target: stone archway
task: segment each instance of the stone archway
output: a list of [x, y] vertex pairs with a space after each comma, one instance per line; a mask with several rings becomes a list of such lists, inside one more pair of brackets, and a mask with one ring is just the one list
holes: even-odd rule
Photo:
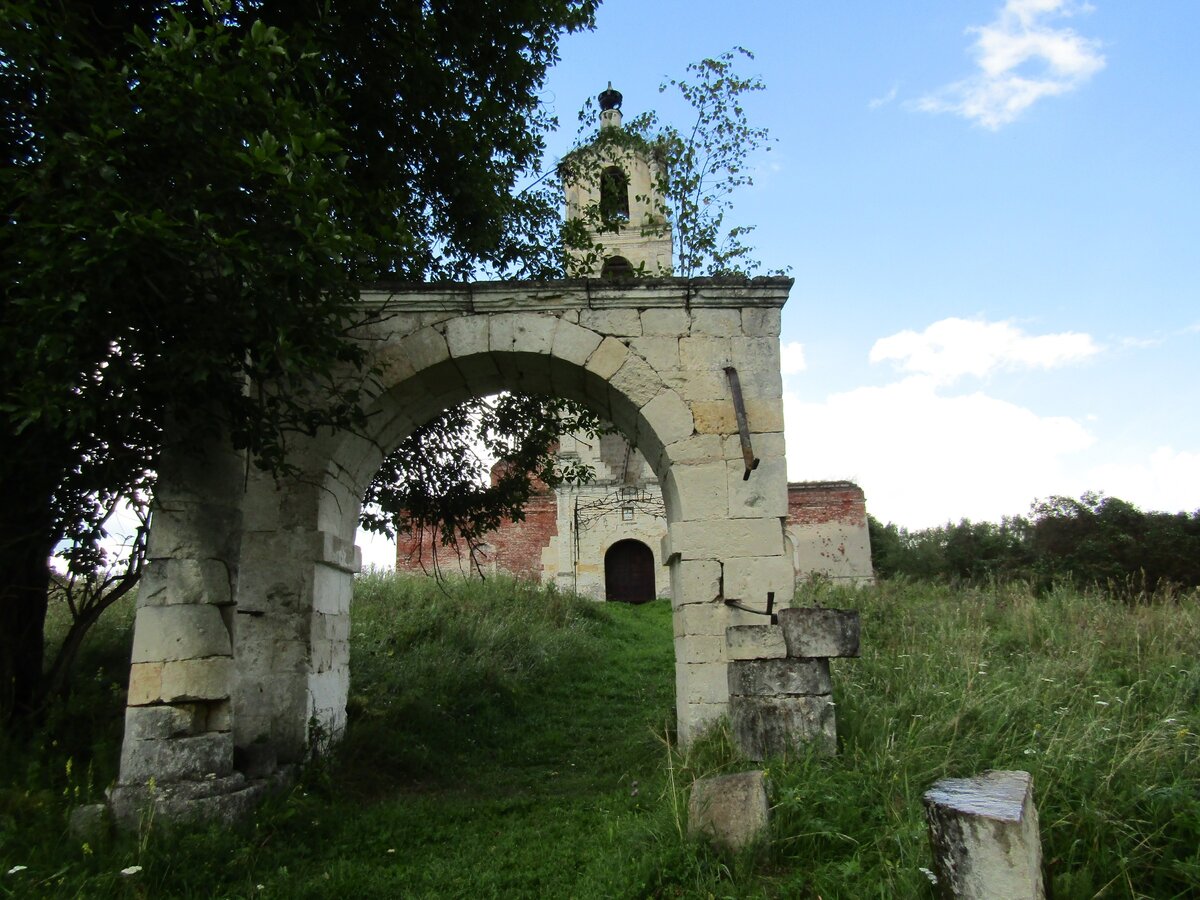
[[111, 798], [118, 817], [130, 822], [151, 799], [171, 819], [237, 815], [295, 763], [342, 734], [349, 681], [349, 604], [359, 556], [354, 540], [363, 492], [386, 455], [420, 424], [468, 397], [509, 389], [560, 395], [585, 402], [637, 445], [660, 480], [668, 525], [661, 558], [669, 568], [676, 638], [677, 715], [680, 740], [686, 742], [727, 709], [725, 628], [758, 620], [723, 603], [727, 598], [762, 606], [768, 592], [790, 597], [794, 573], [784, 548], [783, 522], [787, 509], [779, 351], [779, 316], [791, 279], [661, 279], [619, 283], [593, 281], [400, 287], [364, 290], [363, 302], [383, 311], [380, 322], [362, 331], [383, 374], [367, 399], [370, 427], [364, 434], [326, 434], [298, 440], [291, 458], [299, 473], [279, 483], [246, 468], [242, 456], [216, 444], [201, 458], [186, 455], [164, 462], [155, 507], [148, 566], [139, 600], [120, 778]]
[[605, 600], [632, 603], [643, 603], [655, 599], [654, 560], [653, 552], [647, 545], [635, 539], [624, 539], [616, 542], [609, 547], [604, 556]]

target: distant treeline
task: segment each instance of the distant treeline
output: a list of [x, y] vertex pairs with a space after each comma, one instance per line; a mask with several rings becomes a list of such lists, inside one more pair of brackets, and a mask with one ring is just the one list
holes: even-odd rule
[[1023, 579], [1042, 590], [1067, 579], [1080, 586], [1098, 585], [1130, 598], [1168, 587], [1191, 588], [1200, 586], [1200, 511], [1185, 513], [1144, 512], [1126, 501], [1089, 492], [1077, 499], [1057, 496], [1034, 504], [1029, 517], [1006, 517], [999, 523], [964, 521], [914, 532], [869, 518], [872, 558], [876, 573], [883, 578], [899, 575], [917, 578], [974, 581], [994, 579]]

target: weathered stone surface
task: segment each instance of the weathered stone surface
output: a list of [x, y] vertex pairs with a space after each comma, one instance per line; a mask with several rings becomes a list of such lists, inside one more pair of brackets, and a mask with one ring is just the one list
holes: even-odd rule
[[789, 657], [858, 657], [860, 653], [860, 619], [857, 611], [819, 608], [788, 608], [779, 611], [779, 623], [783, 631]]
[[663, 484], [664, 493], [671, 492], [676, 504], [674, 512], [679, 521], [697, 521], [728, 520], [729, 513], [726, 465], [721, 462], [690, 465], [677, 464], [671, 467]]
[[689, 375], [694, 371], [713, 370], [727, 380], [723, 368], [730, 365], [731, 351], [729, 331], [720, 336], [705, 335], [679, 338], [680, 367]]
[[939, 890], [943, 897], [965, 900], [1041, 900], [1045, 897], [1038, 818], [1033, 799], [1032, 775], [1023, 771], [993, 771], [973, 778], [940, 780], [923, 796]]
[[157, 740], [125, 741], [122, 749], [120, 779], [121, 784], [147, 783], [152, 779], [159, 783], [191, 779], [202, 779], [211, 775], [219, 777], [231, 773], [233, 765], [233, 738], [229, 731]]
[[631, 348], [659, 372], [670, 371], [679, 367], [678, 338], [671, 336], [651, 336], [631, 339], [630, 344]]
[[671, 588], [673, 607], [678, 608], [685, 605], [699, 603], [711, 603], [721, 595], [721, 564], [715, 560], [688, 560], [676, 559], [670, 566]]
[[827, 695], [768, 697], [737, 695], [730, 698], [729, 713], [734, 739], [742, 753], [749, 759], [760, 760], [795, 752], [808, 744], [820, 752], [830, 755], [836, 754], [836, 719], [832, 698]]
[[147, 568], [139, 588], [138, 607], [178, 604], [207, 604], [222, 605], [232, 602], [232, 580], [228, 565], [220, 559], [156, 559], [147, 561]]
[[637, 309], [605, 309], [601, 310], [588, 309], [580, 311], [580, 325], [604, 334], [616, 336], [640, 336], [643, 332], [640, 318]]
[[206, 718], [204, 706], [199, 704], [191, 704], [148, 706], [127, 706], [125, 717], [125, 740], [141, 741], [146, 740], [158, 740], [191, 735], [206, 729]]
[[586, 364], [585, 368], [600, 379], [606, 381], [614, 375], [624, 363], [629, 353], [628, 347], [623, 343], [615, 338], [605, 337], [589, 357]]
[[488, 353], [489, 348], [489, 323], [487, 317], [462, 316], [448, 320], [445, 327], [446, 340], [450, 354], [456, 358]]
[[[735, 435], [739, 433], [735, 410], [731, 399], [715, 401], [695, 401], [692, 405], [697, 433], [708, 433], [728, 435]], [[752, 432], [782, 432], [784, 427], [782, 404], [777, 399], [763, 400], [746, 396], [745, 401], [748, 425]]]
[[726, 630], [727, 655], [730, 660], [775, 659], [786, 657], [786, 648], [781, 627], [777, 625], [767, 624], [730, 626]]
[[128, 700], [130, 706], [148, 705], [154, 703], [176, 703], [199, 700], [222, 700], [231, 697], [233, 662], [230, 656], [162, 662], [135, 663], [131, 667]]
[[143, 606], [137, 612], [132, 654], [132, 663], [188, 659], [231, 654], [232, 650], [229, 632], [217, 607], [206, 604], [191, 605]]
[[761, 770], [699, 779], [693, 784], [688, 807], [688, 829], [690, 835], [704, 837], [721, 849], [736, 851], [767, 837], [769, 826], [769, 807], [764, 774]]
[[728, 668], [729, 695], [773, 696], [792, 695], [829, 695], [832, 691], [828, 659], [807, 659], [785, 658], [772, 659], [739, 660], [730, 662]]
[[235, 747], [233, 762], [235, 769], [251, 779], [266, 777], [274, 773], [278, 768], [278, 758], [275, 748], [267, 742], [256, 742], [242, 747]]
[[642, 407], [641, 414], [652, 430], [659, 443], [666, 445], [675, 445], [691, 436], [694, 428], [691, 412], [686, 403], [672, 390], [664, 389]]
[[786, 462], [784, 458], [762, 456], [763, 450], [757, 443], [752, 445], [759, 462], [758, 467], [751, 471], [749, 479], [745, 478], [745, 464], [740, 452], [739, 441], [738, 457], [727, 462], [727, 485], [730, 515], [736, 518], [747, 517], [784, 518], [788, 515], [788, 504]]
[[686, 310], [679, 308], [675, 309], [648, 309], [643, 311], [641, 315], [642, 333], [646, 335], [669, 335], [676, 338], [689, 332], [689, 316]]
[[740, 331], [741, 327], [741, 310], [737, 308], [724, 309], [716, 308], [694, 309], [691, 315], [691, 335], [710, 335], [727, 337]]
[[531, 313], [520, 313], [518, 314], [499, 314], [491, 317], [489, 346], [492, 351], [501, 352], [517, 352], [541, 354], [547, 354], [551, 352], [558, 321], [554, 316]]
[[680, 521], [670, 523], [669, 530], [672, 551], [680, 553], [684, 559], [728, 559], [734, 557], [757, 557], [779, 555], [783, 548], [783, 529], [779, 519], [737, 519], [692, 522]]
[[229, 825], [245, 818], [266, 795], [268, 791], [285, 782], [293, 773], [283, 771], [275, 779], [250, 782], [240, 773], [212, 779], [171, 783], [116, 785], [108, 791], [109, 806], [117, 827], [132, 832], [148, 821], [202, 824], [210, 822]]
[[73, 839], [80, 842], [94, 844], [103, 838], [109, 831], [112, 823], [110, 813], [107, 805], [102, 803], [96, 803], [75, 807], [70, 811], [68, 823], [69, 833]]
[[661, 393], [664, 389], [664, 385], [658, 373], [642, 358], [635, 353], [629, 353], [620, 369], [609, 379], [611, 389], [625, 397], [635, 407], [640, 409]]
[[765, 609], [768, 592], [774, 592], [777, 607], [787, 602], [794, 592], [794, 573], [790, 560], [782, 555], [761, 556], [728, 558], [724, 566], [724, 588], [726, 597], [737, 599], [756, 609]]
[[726, 703], [729, 699], [727, 667], [723, 661], [689, 663], [685, 662], [676, 662], [677, 701], [689, 703]]
[[743, 308], [742, 313], [742, 331], [749, 336], [779, 336], [781, 328], [780, 321], [780, 310], [775, 308]]
[[555, 357], [582, 367], [601, 342], [601, 336], [595, 332], [572, 323], [560, 321], [556, 329], [552, 346], [552, 352]]

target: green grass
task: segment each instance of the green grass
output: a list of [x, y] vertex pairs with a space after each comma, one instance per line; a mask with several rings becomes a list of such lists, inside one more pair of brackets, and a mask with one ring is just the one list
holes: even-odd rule
[[[1038, 600], [1019, 585], [967, 591], [900, 581], [852, 594], [817, 585], [802, 600], [862, 610], [864, 656], [833, 663], [842, 752], [832, 760], [798, 754], [767, 763], [774, 807], [771, 843], [728, 860], [685, 839], [686, 788], [696, 776], [744, 767], [721, 729], [683, 755], [672, 749], [674, 675], [669, 603], [636, 607], [598, 604], [500, 579], [479, 586], [370, 576], [358, 580], [353, 611], [350, 728], [336, 755], [308, 769], [301, 784], [268, 802], [243, 829], [169, 830], [160, 824], [85, 849], [66, 837], [65, 810], [113, 779], [120, 736], [120, 675], [128, 653], [128, 609], [102, 625], [84, 661], [84, 683], [73, 702], [30, 742], [6, 739], [0, 789], [0, 896], [290, 897], [930, 897], [931, 890], [919, 867], [930, 865], [920, 796], [937, 777], [970, 775], [992, 767], [1031, 770], [1055, 898], [1200, 896], [1200, 664], [1200, 601], [1193, 594], [1134, 608], [1064, 590]], [[123, 877], [118, 870], [137, 864], [143, 871]]]

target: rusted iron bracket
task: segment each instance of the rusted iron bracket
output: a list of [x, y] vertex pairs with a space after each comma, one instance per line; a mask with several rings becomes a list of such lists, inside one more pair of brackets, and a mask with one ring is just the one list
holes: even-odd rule
[[778, 616], [773, 612], [775, 594], [773, 591], [767, 593], [767, 606], [765, 611], [753, 609], [742, 604], [739, 600], [727, 597], [724, 601], [725, 605], [738, 609], [742, 611], [759, 615], [769, 616], [771, 624], [778, 624]]
[[734, 367], [726, 367], [725, 371], [730, 382], [733, 402], [740, 435], [745, 468], [743, 480], [748, 480], [752, 471], [758, 467], [760, 460], [754, 456], [751, 440], [746, 410], [738, 374]]

